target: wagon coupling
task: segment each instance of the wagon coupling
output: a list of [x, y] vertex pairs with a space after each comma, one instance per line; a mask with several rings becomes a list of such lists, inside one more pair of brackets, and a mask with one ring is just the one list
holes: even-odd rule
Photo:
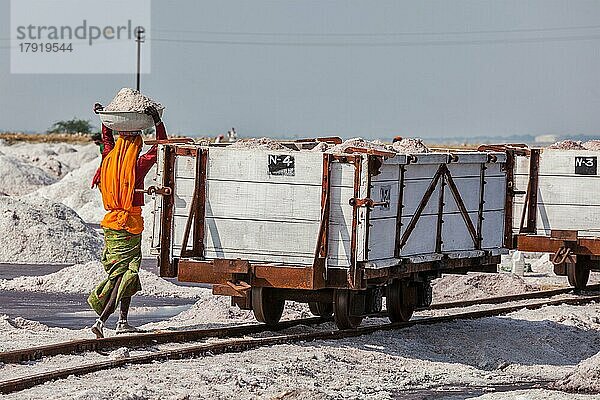
[[146, 189], [135, 189], [135, 192], [144, 193], [150, 195], [156, 194], [161, 195], [171, 195], [172, 191], [170, 187], [159, 187], [151, 186]]
[[378, 206], [381, 207], [389, 207], [390, 203], [391, 202], [387, 201], [377, 202], [370, 198], [358, 199], [360, 198], [351, 198], [348, 203], [352, 206], [361, 207], [365, 206], [370, 208]]
[[571, 254], [571, 248], [567, 248], [563, 246], [563, 247], [559, 248], [553, 256], [551, 262], [555, 265], [560, 265], [564, 263], [567, 259], [571, 259], [572, 261]]

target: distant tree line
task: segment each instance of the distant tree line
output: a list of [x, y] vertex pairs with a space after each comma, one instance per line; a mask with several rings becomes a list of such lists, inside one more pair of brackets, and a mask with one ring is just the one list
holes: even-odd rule
[[47, 132], [48, 133], [77, 134], [89, 135], [93, 133], [94, 126], [87, 120], [74, 118], [70, 120], [59, 121], [53, 124]]

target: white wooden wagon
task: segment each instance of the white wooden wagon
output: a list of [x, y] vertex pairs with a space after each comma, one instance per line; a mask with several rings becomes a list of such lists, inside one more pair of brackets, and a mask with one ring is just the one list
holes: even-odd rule
[[600, 177], [598, 167], [600, 152], [584, 150], [522, 149], [517, 151], [514, 173], [514, 187], [515, 195], [513, 225], [517, 248], [524, 251], [543, 252], [551, 253], [556, 275], [567, 275], [571, 285], [579, 289], [584, 288], [587, 284], [591, 270], [600, 270]]
[[286, 300], [308, 302], [313, 313], [322, 316], [334, 314], [337, 325], [342, 328], [357, 327], [364, 315], [381, 310], [382, 296], [386, 297], [387, 309], [392, 321], [408, 320], [416, 306], [427, 306], [431, 300], [430, 280], [445, 272], [494, 271], [505, 246], [506, 154], [501, 152], [473, 152], [404, 154], [358, 149], [342, 154], [292, 150], [277, 151], [176, 144], [160, 146], [157, 180], [165, 187], [172, 188], [172, 195], [157, 197], [152, 245], [158, 256], [162, 276], [178, 277], [180, 281], [210, 283], [215, 294], [231, 296], [234, 304], [246, 309], [253, 309], [257, 320], [271, 324], [278, 323]]

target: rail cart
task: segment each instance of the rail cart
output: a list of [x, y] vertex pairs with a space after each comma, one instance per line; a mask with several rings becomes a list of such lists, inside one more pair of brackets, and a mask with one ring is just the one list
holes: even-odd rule
[[[508, 152], [509, 164], [514, 164], [513, 174], [509, 174], [509, 180], [513, 181], [510, 189], [514, 197], [513, 229], [514, 235], [512, 247], [523, 251], [552, 253], [551, 259], [554, 265], [554, 272], [558, 275], [567, 276], [571, 285], [578, 289], [585, 288], [591, 271], [600, 269], [600, 177], [598, 173], [598, 159], [600, 152], [581, 150], [530, 149], [522, 145], [517, 147], [508, 145], [503, 147]], [[485, 146], [486, 149], [501, 150], [497, 147]]]
[[212, 284], [213, 294], [231, 296], [233, 305], [252, 310], [259, 321], [274, 325], [281, 318], [285, 300], [307, 302], [315, 316], [334, 316], [338, 328], [355, 328], [366, 314], [381, 311], [384, 296], [391, 321], [408, 321], [415, 308], [429, 305], [431, 301], [431, 281], [442, 273], [495, 272], [512, 226], [505, 223], [507, 182], [506, 156], [505, 152], [472, 152], [408, 154], [349, 147], [344, 153], [334, 154], [298, 149], [314, 147], [315, 141], [289, 144], [286, 150], [239, 149], [188, 144], [165, 144], [160, 146], [157, 179], [170, 195], [156, 196], [152, 249], [157, 253], [161, 277], [177, 277], [180, 281]]

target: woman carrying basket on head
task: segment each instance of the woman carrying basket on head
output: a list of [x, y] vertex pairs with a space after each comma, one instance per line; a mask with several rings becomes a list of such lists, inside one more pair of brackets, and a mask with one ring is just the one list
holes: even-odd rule
[[[138, 274], [142, 258], [141, 247], [141, 234], [144, 227], [141, 208], [144, 204], [144, 193], [135, 189], [144, 189], [144, 178], [156, 161], [157, 155], [157, 145], [153, 145], [148, 152], [139, 156], [143, 143], [140, 131], [126, 132], [118, 132], [119, 136], [115, 144], [112, 130], [102, 124], [102, 140], [103, 144], [102, 161], [92, 181], [92, 188], [98, 186], [102, 194], [103, 205], [107, 212], [101, 223], [104, 234], [105, 244], [101, 261], [108, 276], [90, 294], [88, 302], [99, 316], [91, 329], [98, 339], [104, 336], [103, 327], [120, 302], [120, 316], [116, 328], [117, 333], [134, 332], [138, 330], [127, 323], [127, 318], [132, 296], [142, 288]], [[155, 125], [157, 139], [167, 139], [166, 131], [157, 109], [152, 106], [145, 109], [144, 113], [152, 117]], [[97, 102], [94, 106], [95, 114], [103, 110], [103, 106]]]

